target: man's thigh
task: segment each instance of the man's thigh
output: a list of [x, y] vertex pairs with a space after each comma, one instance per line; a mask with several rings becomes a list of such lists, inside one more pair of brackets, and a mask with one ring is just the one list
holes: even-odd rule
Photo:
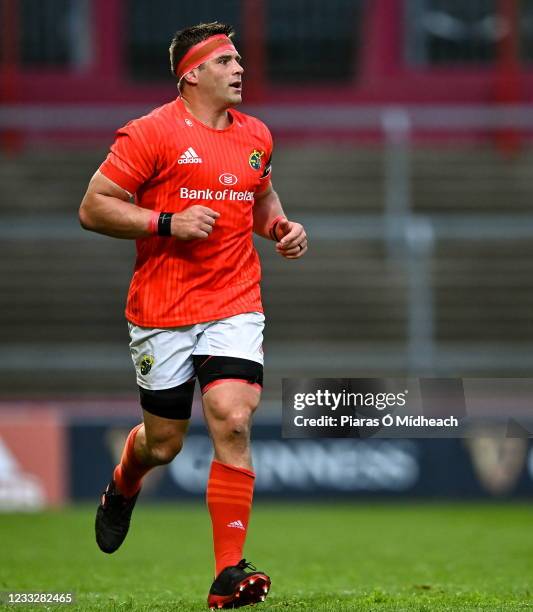
[[224, 382], [233, 381], [254, 386], [257, 391], [261, 391], [263, 380], [263, 342], [264, 314], [256, 312], [252, 312], [234, 316], [209, 323], [198, 338], [198, 342], [193, 352], [193, 358], [195, 373], [198, 378], [203, 395], [215, 386]]
[[130, 338], [130, 351], [136, 372], [138, 386], [150, 390], [160, 390], [174, 388], [188, 381], [194, 377], [194, 369], [192, 359], [192, 355], [197, 343], [198, 325], [175, 328], [144, 328], [128, 323]]
[[[174, 419], [189, 419], [191, 412], [195, 376], [199, 378], [202, 393], [225, 381], [245, 383], [259, 393], [262, 387], [263, 371], [263, 339], [264, 317], [262, 313], [254, 312], [234, 316], [211, 322], [176, 328], [142, 328], [129, 323], [131, 356], [136, 370], [142, 408], [152, 414], [159, 417]], [[248, 390], [241, 389], [241, 393], [248, 397]], [[222, 394], [216, 393], [214, 398]]]
[[193, 351], [193, 355], [223, 356], [244, 359], [256, 362], [263, 365], [263, 334], [265, 318], [261, 312], [249, 312], [229, 317], [205, 324], [203, 331], [198, 337], [198, 341]]
[[159, 329], [155, 328], [142, 328], [129, 323], [130, 339], [130, 351], [136, 371], [141, 404], [145, 415], [150, 414], [154, 419], [145, 418], [145, 423], [149, 425], [151, 430], [164, 433], [169, 425], [173, 430], [180, 424], [164, 424], [166, 420], [188, 420], [191, 414], [195, 382], [195, 378], [192, 354], [197, 342], [198, 326]]
[[190, 420], [186, 419], [171, 418], [158, 416], [144, 409], [143, 410], [143, 415], [145, 442], [150, 448], [158, 444], [165, 443], [172, 441], [177, 443], [180, 447], [187, 432], [189, 426]]

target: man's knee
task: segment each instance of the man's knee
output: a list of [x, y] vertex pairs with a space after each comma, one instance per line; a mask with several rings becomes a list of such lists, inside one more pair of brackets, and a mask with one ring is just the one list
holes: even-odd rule
[[247, 446], [249, 443], [251, 427], [252, 417], [254, 411], [258, 403], [244, 403], [239, 405], [228, 404], [221, 400], [211, 403], [210, 408], [211, 418], [209, 428], [215, 443], [221, 443], [242, 446]]
[[147, 442], [146, 446], [149, 454], [153, 461], [158, 465], [162, 465], [170, 463], [179, 453], [183, 446], [183, 439], [179, 436], [163, 439], [151, 439], [147, 438]]
[[240, 429], [245, 426], [249, 426], [252, 416], [256, 409], [259, 403], [259, 395], [254, 392], [243, 394], [238, 400], [232, 394], [221, 393], [219, 388], [217, 393], [211, 394], [207, 403], [208, 409], [208, 413], [216, 420], [224, 423], [230, 428]]
[[241, 437], [249, 435], [251, 424], [251, 419], [253, 411], [249, 408], [244, 410], [234, 410], [224, 419], [226, 432], [232, 435]]

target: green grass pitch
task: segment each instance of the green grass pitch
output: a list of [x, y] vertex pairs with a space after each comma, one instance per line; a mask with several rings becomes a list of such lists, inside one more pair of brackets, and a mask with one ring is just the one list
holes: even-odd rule
[[[533, 510], [527, 505], [487, 504], [267, 504], [257, 503], [254, 511], [245, 555], [273, 578], [272, 590], [266, 602], [254, 610], [301, 611], [406, 611], [483, 610], [489, 611], [533, 609]], [[9, 606], [13, 609], [105, 610], [110, 611], [187, 611], [206, 610], [206, 595], [212, 579], [210, 525], [206, 509], [200, 504], [154, 506], [140, 502], [134, 514], [131, 531], [123, 547], [111, 557], [97, 551], [93, 534], [94, 508], [85, 506], [55, 512], [21, 515], [0, 515], [0, 591], [75, 591], [76, 605], [50, 606]]]

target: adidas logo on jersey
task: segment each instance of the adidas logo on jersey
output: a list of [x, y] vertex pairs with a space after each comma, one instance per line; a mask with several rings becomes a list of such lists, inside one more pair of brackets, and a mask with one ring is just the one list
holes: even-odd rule
[[178, 160], [178, 164], [187, 164], [192, 163], [196, 164], [203, 163], [202, 157], [201, 159], [192, 147], [189, 147], [180, 157]]
[[238, 529], [245, 530], [244, 527], [243, 523], [239, 520], [237, 520], [227, 524], [227, 527], [237, 528]]

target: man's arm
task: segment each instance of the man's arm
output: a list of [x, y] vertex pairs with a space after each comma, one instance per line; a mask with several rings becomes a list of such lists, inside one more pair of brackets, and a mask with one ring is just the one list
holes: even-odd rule
[[[138, 206], [130, 202], [131, 197], [129, 193], [113, 182], [98, 170], [92, 178], [79, 209], [79, 218], [81, 226], [85, 229], [117, 238], [134, 239], [151, 235], [151, 230], [153, 211]], [[206, 207], [197, 205], [188, 208], [180, 213], [174, 213], [171, 220], [171, 235], [180, 240], [204, 239], [209, 237], [219, 213]]]
[[285, 215], [279, 197], [270, 184], [264, 191], [255, 196], [255, 200], [253, 212], [254, 226], [254, 233], [268, 239], [276, 239], [276, 251], [285, 258], [294, 259], [301, 257], [307, 250], [307, 238], [303, 225], [288, 220]]

